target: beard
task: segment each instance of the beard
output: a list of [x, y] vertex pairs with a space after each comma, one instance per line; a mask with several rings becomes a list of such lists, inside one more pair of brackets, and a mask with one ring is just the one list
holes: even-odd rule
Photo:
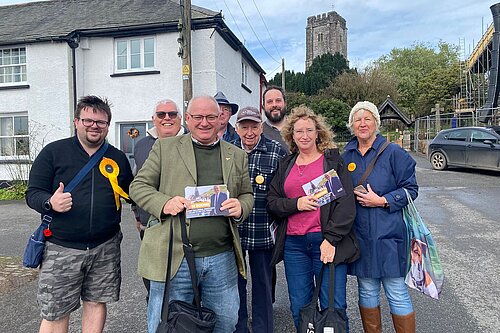
[[[286, 112], [286, 108], [280, 109], [282, 108], [274, 108], [269, 111], [265, 110], [265, 114], [268, 120], [273, 123], [277, 123], [283, 120], [285, 116]], [[272, 111], [274, 111], [277, 110], [279, 111], [279, 114], [275, 115], [272, 114]]]

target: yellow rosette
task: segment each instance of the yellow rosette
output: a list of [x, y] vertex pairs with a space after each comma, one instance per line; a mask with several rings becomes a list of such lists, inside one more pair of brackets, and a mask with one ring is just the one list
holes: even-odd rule
[[120, 196], [126, 199], [129, 199], [129, 195], [119, 186], [117, 178], [119, 174], [119, 167], [117, 163], [113, 160], [109, 158], [103, 157], [103, 158], [99, 165], [99, 169], [102, 175], [109, 179], [111, 185], [114, 192], [115, 201], [117, 209], [117, 211], [120, 207]]
[[348, 171], [353, 172], [356, 168], [356, 164], [353, 162], [352, 162], [348, 164]]

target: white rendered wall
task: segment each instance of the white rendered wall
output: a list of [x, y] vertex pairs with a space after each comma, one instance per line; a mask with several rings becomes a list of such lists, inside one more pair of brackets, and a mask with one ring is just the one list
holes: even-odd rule
[[[133, 76], [111, 77], [114, 72], [114, 38], [85, 38], [76, 50], [77, 97], [91, 94], [108, 97], [112, 104], [112, 120], [108, 136], [109, 142], [119, 148], [119, 124], [150, 121], [154, 106], [157, 101], [167, 98], [174, 100], [182, 111], [182, 63], [178, 55], [177, 32], [156, 34], [156, 68], [161, 74]], [[28, 112], [29, 121], [38, 127], [36, 141], [46, 143], [70, 136], [73, 128], [72, 57], [71, 48], [65, 43], [38, 43], [27, 45], [27, 83], [30, 87], [26, 89], [0, 90], [0, 113]], [[260, 100], [260, 83], [259, 74], [249, 65], [247, 86], [251, 93], [241, 87], [241, 53], [233, 50], [213, 28], [192, 31], [192, 53], [193, 95], [213, 95], [219, 90], [223, 91], [230, 101], [236, 103], [241, 107], [249, 105], [258, 107]], [[0, 179], [9, 179], [4, 165], [0, 164]], [[235, 117], [230, 121], [234, 123]]]
[[[66, 43], [39, 43], [26, 45], [27, 81], [29, 88], [24, 89], [0, 90], [0, 113], [4, 114], [9, 113], [28, 112], [28, 118], [30, 130], [30, 145], [40, 151], [42, 145], [71, 135], [72, 117], [70, 89], [71, 85], [71, 73], [69, 63], [71, 51]], [[7, 169], [7, 165], [0, 163], [0, 179], [11, 179]]]

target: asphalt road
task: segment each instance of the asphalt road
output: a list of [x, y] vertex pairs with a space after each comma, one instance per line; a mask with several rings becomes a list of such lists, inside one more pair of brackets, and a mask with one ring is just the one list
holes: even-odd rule
[[[500, 332], [500, 278], [500, 246], [499, 216], [500, 173], [454, 169], [439, 172], [432, 170], [428, 162], [421, 156], [414, 156], [418, 163], [417, 174], [420, 190], [416, 205], [431, 231], [438, 246], [446, 277], [445, 286], [441, 299], [437, 301], [412, 291], [411, 295], [417, 312], [417, 332], [465, 332], [469, 333]], [[108, 317], [105, 332], [146, 332], [146, 309], [144, 288], [136, 272], [139, 238], [134, 226], [132, 213], [125, 208], [122, 225], [124, 239], [122, 245], [122, 269], [123, 277], [121, 301], [109, 305]], [[0, 333], [37, 332], [40, 321], [36, 304], [36, 280], [0, 293]], [[39, 217], [22, 202], [0, 202], [0, 256], [21, 256], [28, 235], [37, 225]], [[277, 300], [275, 304], [275, 332], [294, 332], [289, 308], [286, 284], [281, 265], [278, 272]], [[348, 278], [348, 301], [351, 332], [363, 332], [356, 304], [357, 294], [355, 278]], [[393, 332], [389, 311], [383, 295], [383, 322], [384, 332]], [[70, 332], [79, 332], [80, 310], [72, 315]]]

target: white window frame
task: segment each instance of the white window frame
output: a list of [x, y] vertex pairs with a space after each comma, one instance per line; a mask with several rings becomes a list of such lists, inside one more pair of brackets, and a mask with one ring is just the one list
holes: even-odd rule
[[[0, 86], [8, 86], [26, 84], [27, 81], [26, 48], [25, 46], [20, 46], [18, 47], [0, 48]], [[14, 55], [15, 51], [18, 54]], [[20, 79], [16, 79], [17, 76]]]
[[[29, 133], [29, 125], [28, 113], [0, 114], [0, 140], [4, 142], [4, 139], [13, 139], [12, 154], [8, 155], [3, 155], [2, 149], [1, 151], [2, 146], [0, 144], [0, 160], [24, 159], [29, 157], [30, 142]], [[15, 118], [20, 118], [22, 117], [26, 117], [26, 122], [28, 127], [26, 129], [26, 134], [17, 134], [14, 132], [15, 128], [14, 123], [15, 125]], [[27, 139], [28, 143], [28, 149], [27, 154], [18, 154], [17, 150], [16, 139]], [[3, 133], [1, 125], [4, 119], [9, 119], [7, 118], [12, 118], [11, 125], [12, 123], [11, 133]]]
[[[157, 53], [157, 45], [156, 36], [145, 36], [141, 37], [137, 36], [137, 37], [122, 38], [116, 39], [115, 38], [114, 49], [115, 73], [132, 72], [143, 71], [156, 69]], [[131, 45], [132, 41], [140, 41], [140, 66], [135, 68], [131, 67], [132, 60]], [[150, 40], [152, 39], [154, 43], [153, 58], [153, 65], [146, 67], [145, 64], [145, 40]], [[119, 49], [118, 44], [126, 42], [126, 54], [124, 55], [126, 59], [126, 68], [118, 68], [118, 60], [120, 56], [118, 53]]]
[[249, 65], [243, 60], [242, 59], [241, 66], [241, 83], [245, 85], [246, 86], [248, 86], [248, 75]]

